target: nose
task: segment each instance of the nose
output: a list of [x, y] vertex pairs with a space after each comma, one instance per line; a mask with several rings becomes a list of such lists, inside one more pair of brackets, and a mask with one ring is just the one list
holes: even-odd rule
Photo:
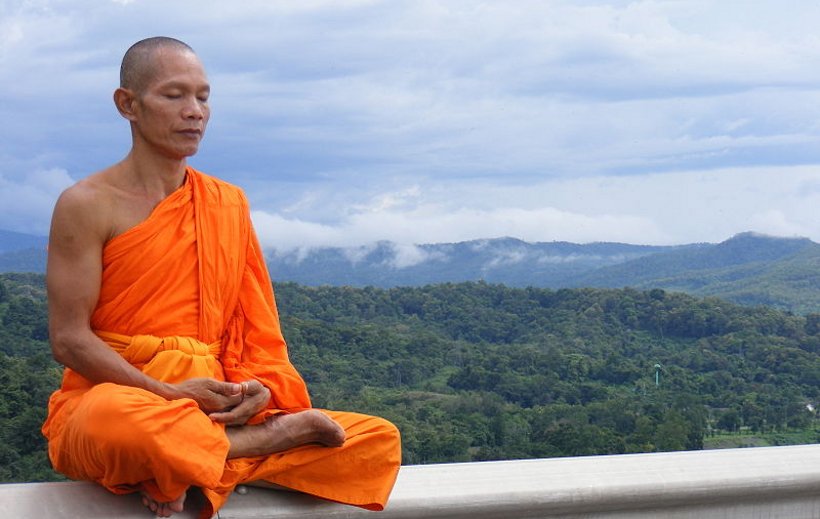
[[197, 97], [193, 97], [188, 100], [183, 109], [183, 117], [187, 119], [200, 120], [204, 119], [206, 114], [207, 108]]

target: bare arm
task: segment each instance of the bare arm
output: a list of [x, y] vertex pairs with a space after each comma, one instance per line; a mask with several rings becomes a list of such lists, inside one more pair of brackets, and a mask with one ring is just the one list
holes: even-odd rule
[[168, 399], [193, 398], [205, 412], [222, 411], [239, 403], [241, 396], [238, 384], [223, 383], [212, 379], [194, 379], [175, 385], [162, 382], [146, 375], [130, 364], [93, 333], [90, 326], [90, 318], [99, 298], [102, 272], [102, 252], [104, 244], [111, 234], [110, 215], [104, 199], [89, 185], [78, 184], [62, 194], [55, 207], [50, 235], [47, 274], [49, 317], [49, 331], [53, 354], [56, 360], [94, 383], [110, 382], [144, 389]]

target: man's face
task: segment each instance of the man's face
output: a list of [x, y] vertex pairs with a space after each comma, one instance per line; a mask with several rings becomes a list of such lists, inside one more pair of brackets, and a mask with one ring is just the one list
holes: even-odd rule
[[148, 79], [142, 92], [136, 93], [135, 126], [138, 137], [161, 154], [176, 159], [181, 159], [195, 154], [202, 138], [210, 115], [208, 102], [210, 87], [202, 64], [194, 53], [168, 48], [159, 48], [153, 55], [152, 77]]

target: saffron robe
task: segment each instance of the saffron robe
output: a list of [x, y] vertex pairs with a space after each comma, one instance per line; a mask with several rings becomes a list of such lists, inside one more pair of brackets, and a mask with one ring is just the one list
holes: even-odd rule
[[[188, 167], [184, 184], [160, 203], [145, 221], [105, 243], [101, 290], [91, 321], [93, 331], [132, 364], [154, 378], [172, 383], [200, 376], [235, 382], [256, 378], [271, 390], [268, 407], [248, 421], [256, 424], [277, 413], [299, 411], [312, 407], [306, 385], [290, 361], [280, 328], [272, 287], [261, 250], [251, 224], [247, 200], [240, 189]], [[382, 510], [397, 476], [400, 459], [399, 431], [384, 419], [353, 413], [324, 411], [346, 430], [346, 444], [334, 448], [311, 444], [266, 456], [226, 459], [229, 447], [224, 425], [215, 423], [190, 399], [167, 400], [145, 390], [108, 383], [94, 384], [66, 367], [61, 387], [51, 397], [43, 433], [48, 440], [49, 456], [56, 470], [74, 479], [96, 481], [117, 494], [145, 490], [157, 501], [171, 501], [191, 486], [201, 487], [208, 503], [201, 517], [209, 517], [226, 502], [237, 483], [261, 480], [328, 499], [373, 510]]]

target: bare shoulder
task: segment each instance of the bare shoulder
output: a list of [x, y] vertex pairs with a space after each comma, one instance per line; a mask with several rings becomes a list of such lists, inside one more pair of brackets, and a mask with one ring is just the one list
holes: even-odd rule
[[56, 202], [52, 219], [50, 247], [74, 244], [87, 247], [92, 244], [102, 245], [109, 238], [112, 231], [110, 214], [114, 203], [110, 187], [106, 183], [106, 170], [90, 176], [74, 184], [62, 193]]

